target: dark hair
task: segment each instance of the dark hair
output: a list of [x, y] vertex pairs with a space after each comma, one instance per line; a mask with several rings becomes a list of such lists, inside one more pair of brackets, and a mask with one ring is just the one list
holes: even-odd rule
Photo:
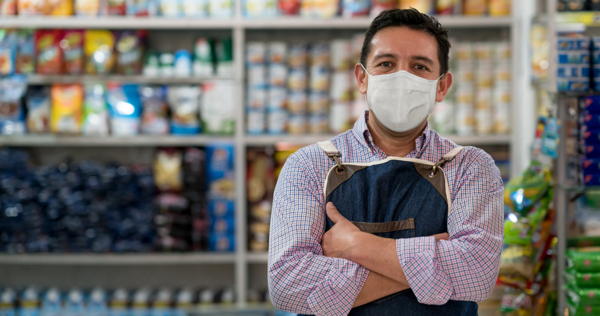
[[447, 32], [435, 18], [426, 14], [422, 13], [412, 7], [411, 9], [395, 9], [383, 11], [373, 20], [365, 34], [365, 36], [361, 51], [360, 61], [366, 68], [366, 60], [370, 50], [371, 42], [376, 33], [387, 27], [398, 26], [405, 26], [415, 30], [421, 30], [435, 37], [438, 45], [438, 57], [440, 65], [440, 73], [443, 74], [448, 71], [448, 65], [450, 45]]

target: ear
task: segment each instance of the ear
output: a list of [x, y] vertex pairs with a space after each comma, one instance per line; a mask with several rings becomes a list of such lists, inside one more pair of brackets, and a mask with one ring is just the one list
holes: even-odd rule
[[359, 92], [364, 95], [367, 93], [368, 81], [368, 77], [366, 72], [363, 68], [359, 63], [356, 63], [354, 71], [355, 79], [359, 89]]
[[438, 81], [438, 87], [436, 97], [436, 102], [442, 102], [445, 97], [449, 91], [452, 85], [453, 81], [453, 77], [452, 73], [448, 72]]

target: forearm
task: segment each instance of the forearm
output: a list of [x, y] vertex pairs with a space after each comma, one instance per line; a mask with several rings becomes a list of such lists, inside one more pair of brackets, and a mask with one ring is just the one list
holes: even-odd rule
[[377, 273], [394, 281], [407, 288], [409, 287], [406, 277], [399, 261], [396, 249], [396, 239], [379, 237], [375, 235], [362, 232], [356, 235], [356, 244], [351, 253], [349, 259], [359, 264], [369, 270]]
[[384, 276], [376, 272], [370, 271], [364, 285], [354, 303], [352, 307], [357, 307], [374, 301], [398, 292], [408, 289], [409, 287], [399, 282]]

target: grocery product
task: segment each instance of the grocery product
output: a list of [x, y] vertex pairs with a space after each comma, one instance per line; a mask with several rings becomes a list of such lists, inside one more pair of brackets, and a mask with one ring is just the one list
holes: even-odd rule
[[424, 13], [429, 14], [433, 13], [433, 1], [429, 0], [400, 0], [399, 3], [399, 8], [403, 9], [414, 8]]
[[180, 9], [180, 2], [178, 1], [164, 0], [160, 0], [160, 10], [162, 15], [164, 16], [171, 17], [175, 17], [179, 16], [181, 12]]
[[342, 6], [341, 15], [345, 17], [365, 16], [369, 15], [371, 4], [371, 0], [342, 0]]
[[157, 188], [162, 191], [180, 191], [183, 187], [183, 160], [182, 153], [175, 150], [160, 150], [158, 153], [154, 163], [154, 177]]
[[300, 9], [303, 1], [301, 0], [279, 0], [278, 3], [278, 7], [281, 13], [285, 15], [297, 15], [300, 13]]
[[436, 6], [435, 10], [436, 14], [441, 15], [449, 15], [454, 14], [457, 8], [458, 8], [459, 0], [438, 0], [434, 2], [436, 2]]
[[489, 5], [488, 1], [474, 0], [463, 0], [463, 14], [466, 15], [486, 15], [488, 12], [488, 5]]
[[399, 1], [395, 0], [373, 0], [372, 3], [372, 8], [370, 14], [372, 16], [376, 16], [380, 13], [386, 10], [394, 9], [398, 7]]
[[115, 61], [114, 53], [115, 39], [114, 35], [111, 31], [103, 30], [86, 30], [84, 37], [84, 50], [86, 62], [85, 71], [89, 74], [105, 74], [110, 73], [113, 69]]
[[175, 76], [180, 77], [190, 77], [192, 73], [192, 56], [189, 51], [185, 50], [180, 50], [175, 53], [174, 72]]
[[[22, 30], [18, 32], [15, 70], [17, 73], [28, 74], [35, 72], [35, 42], [34, 35], [33, 31], [29, 30]], [[0, 65], [0, 69], [2, 68]]]
[[16, 0], [4, 0], [0, 1], [0, 16], [12, 16], [17, 15], [17, 7], [18, 1]]
[[16, 69], [16, 53], [15, 46], [17, 39], [14, 32], [10, 32], [5, 30], [0, 30], [0, 75], [6, 75], [14, 73]]
[[145, 31], [123, 31], [117, 34], [117, 40], [115, 44], [116, 58], [116, 67], [117, 73], [128, 75], [139, 74], [142, 70], [142, 62], [144, 43], [146, 35]]
[[277, 15], [277, 0], [245, 0], [245, 16], [250, 18], [259, 17], [272, 17]]
[[96, 16], [100, 13], [100, 8], [101, 0], [75, 0], [74, 2], [75, 8], [74, 6], [75, 13], [76, 15], [85, 16]]
[[591, 70], [589, 66], [590, 56], [590, 45], [591, 41], [589, 37], [579, 36], [559, 36], [557, 40], [558, 50], [557, 81], [558, 91], [586, 91], [592, 88], [590, 84], [590, 78]]
[[208, 14], [208, 0], [182, 0], [182, 6], [183, 14], [188, 17], [206, 17]]
[[50, 117], [50, 92], [48, 87], [31, 87], [26, 96], [27, 120], [27, 131], [30, 133], [46, 133], [50, 131], [49, 127]]
[[140, 89], [143, 107], [142, 115], [141, 132], [144, 134], [163, 135], [169, 133], [169, 128], [168, 113], [169, 107], [167, 102], [166, 93], [167, 88], [158, 86], [145, 86]]
[[82, 134], [86, 135], [94, 135], [105, 136], [109, 134], [109, 117], [106, 99], [106, 87], [102, 84], [97, 83], [95, 84], [85, 84], [85, 96], [83, 114]]
[[0, 78], [0, 134], [4, 135], [21, 134], [25, 134], [25, 114], [21, 105], [20, 102], [25, 93], [27, 85], [26, 78], [21, 75], [12, 75], [10, 76]]
[[125, 15], [127, 6], [126, 0], [106, 0], [104, 6], [105, 11], [104, 14], [107, 15], [114, 15], [118, 16]]
[[157, 16], [160, 10], [158, 0], [127, 0], [127, 6], [126, 11], [128, 16], [144, 17], [151, 16]]
[[213, 50], [209, 41], [205, 37], [197, 39], [194, 47], [194, 51], [193, 72], [195, 76], [209, 76], [213, 74]]
[[168, 89], [167, 96], [171, 109], [171, 124], [170, 128], [172, 134], [188, 135], [191, 134], [197, 134], [201, 131], [200, 120], [200, 105], [201, 91], [199, 87], [195, 86], [175, 86]]
[[60, 47], [60, 42], [63, 37], [63, 32], [59, 30], [39, 30], [35, 32], [36, 50], [37, 55], [36, 64], [36, 72], [40, 74], [58, 74], [62, 71], [63, 57], [63, 53]]
[[142, 108], [141, 99], [139, 93], [139, 85], [133, 84], [126, 84], [108, 83], [107, 87], [108, 93], [107, 101], [109, 106], [110, 116], [110, 128], [113, 136], [129, 136], [138, 134], [140, 125]]
[[83, 87], [79, 84], [54, 84], [51, 88], [51, 113], [50, 128], [53, 133], [79, 133], [81, 129], [83, 105], [84, 94]]
[[489, 15], [492, 16], [505, 16], [510, 15], [511, 9], [511, 0], [490, 0], [489, 5]]
[[63, 72], [69, 74], [81, 74], [84, 69], [83, 57], [84, 59], [83, 45], [84, 35], [83, 31], [73, 30], [68, 30], [63, 33], [63, 36], [60, 42], [60, 47], [62, 51], [64, 61], [64, 65]]
[[233, 75], [233, 42], [231, 38], [216, 40], [215, 45], [216, 69], [217, 76], [228, 77]]
[[201, 114], [203, 126], [206, 133], [228, 135], [233, 134], [235, 129], [235, 103], [234, 99], [235, 93], [235, 85], [232, 81], [226, 80], [216, 80], [202, 84], [202, 91]]
[[234, 4], [233, 0], [209, 0], [208, 8], [209, 16], [217, 18], [228, 18], [232, 16], [234, 8]]

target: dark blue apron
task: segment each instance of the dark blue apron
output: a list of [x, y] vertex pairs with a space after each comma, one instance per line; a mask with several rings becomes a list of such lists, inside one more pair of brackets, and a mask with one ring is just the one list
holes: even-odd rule
[[[398, 239], [433, 235], [447, 232], [447, 216], [450, 209], [450, 195], [446, 178], [442, 169], [443, 165], [454, 158], [462, 148], [458, 147], [447, 154], [437, 163], [416, 159], [391, 157], [372, 163], [342, 163], [340, 153], [330, 141], [318, 144], [336, 164], [329, 171], [325, 185], [326, 201], [331, 201], [344, 216], [362, 230], [382, 237]], [[363, 316], [380, 315], [422, 316], [477, 315], [478, 306], [475, 302], [459, 301], [450, 301], [443, 305], [427, 305], [419, 303], [412, 290], [408, 289], [352, 309], [349, 315]], [[328, 218], [325, 230], [332, 228], [332, 222]]]

